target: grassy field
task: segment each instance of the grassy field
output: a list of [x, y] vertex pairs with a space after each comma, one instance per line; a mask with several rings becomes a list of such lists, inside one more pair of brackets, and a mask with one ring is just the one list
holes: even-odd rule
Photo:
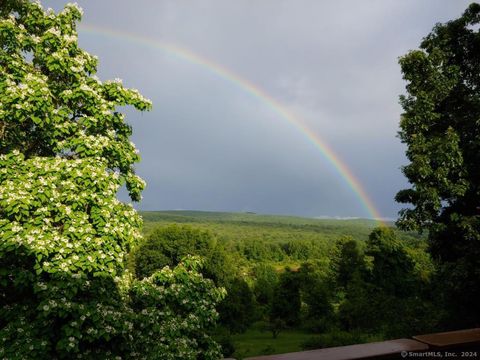
[[301, 344], [312, 337], [312, 334], [296, 330], [285, 330], [278, 335], [276, 339], [273, 338], [271, 332], [261, 330], [257, 325], [253, 327], [245, 332], [246, 333], [233, 335], [232, 338], [236, 351], [232, 356], [239, 360], [246, 357], [262, 355], [286, 353], [291, 352], [302, 351]]

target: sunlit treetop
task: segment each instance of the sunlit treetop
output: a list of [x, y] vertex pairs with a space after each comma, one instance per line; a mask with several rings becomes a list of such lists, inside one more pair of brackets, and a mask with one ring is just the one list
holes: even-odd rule
[[399, 138], [408, 146], [406, 153], [410, 163], [403, 168], [403, 172], [413, 187], [398, 192], [396, 199], [399, 203], [410, 203], [413, 207], [401, 210], [398, 224], [405, 229], [432, 229], [442, 223], [450, 221], [453, 214], [470, 217], [479, 215], [480, 184], [480, 74], [480, 33], [478, 26], [480, 19], [480, 4], [472, 3], [460, 18], [443, 24], [437, 24], [429, 35], [422, 41], [420, 49], [409, 52], [399, 60], [406, 83], [407, 94], [401, 97], [400, 101], [404, 110], [400, 124]]
[[115, 107], [131, 105], [140, 110], [150, 109], [151, 103], [134, 90], [124, 88], [120, 80], [102, 82], [95, 76], [98, 60], [77, 46], [76, 23], [81, 17], [81, 10], [75, 5], [68, 5], [58, 14], [42, 8], [39, 4], [23, 0], [0, 0], [0, 312], [0, 359], [145, 359], [220, 359], [220, 348], [208, 334], [218, 316], [214, 306], [224, 297], [224, 292], [198, 273], [199, 259], [188, 259], [173, 269], [165, 268], [145, 279], [133, 279], [125, 268], [126, 255], [141, 239], [141, 218], [131, 205], [117, 201], [117, 190], [125, 183], [133, 201], [138, 201], [145, 182], [134, 174], [133, 164], [140, 160], [135, 147], [129, 140], [132, 130]]
[[140, 159], [134, 144], [128, 139], [132, 132], [131, 126], [126, 123], [124, 115], [116, 110], [117, 106], [131, 105], [141, 111], [151, 109], [151, 102], [143, 97], [137, 90], [124, 88], [120, 79], [102, 82], [96, 76], [98, 59], [80, 48], [77, 43], [76, 23], [81, 19], [82, 11], [76, 4], [68, 4], [58, 15], [50, 9], [44, 10], [39, 3], [20, 0], [7, 0], [2, 4], [0, 26], [0, 118], [0, 154], [6, 154], [18, 149], [27, 159], [34, 156], [57, 156], [77, 159], [89, 157], [103, 158], [109, 170], [117, 172], [126, 183], [132, 200], [138, 201], [145, 183], [133, 173], [133, 164]]

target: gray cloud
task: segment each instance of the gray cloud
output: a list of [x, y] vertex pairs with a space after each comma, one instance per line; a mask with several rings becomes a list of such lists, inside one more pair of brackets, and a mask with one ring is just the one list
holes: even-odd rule
[[[162, 0], [116, 1], [112, 0], [92, 1], [78, 1], [85, 11], [84, 23], [176, 44], [221, 65], [257, 85], [307, 124], [310, 129], [325, 140], [357, 177], [383, 216], [394, 217], [399, 207], [393, 200], [394, 194], [407, 184], [398, 167], [406, 163], [403, 146], [395, 136], [401, 111], [397, 97], [405, 89], [397, 62], [399, 56], [416, 47], [436, 22], [443, 22], [456, 17], [467, 7], [468, 1], [429, 0], [421, 1], [410, 0], [330, 1], [298, 0], [280, 1]], [[358, 198], [315, 146], [295, 127], [269, 108], [267, 104], [238, 86], [217, 76], [203, 67], [174, 58], [161, 51], [123, 40], [80, 32], [80, 44], [101, 58], [100, 74], [102, 78], [122, 77], [127, 86], [135, 87], [154, 101], [154, 111], [141, 115], [127, 109], [129, 122], [134, 126], [134, 140], [143, 155], [137, 171], [149, 184], [139, 209], [190, 209], [244, 211], [307, 215], [368, 216]], [[60, 9], [60, 1], [44, 1], [44, 5]]]

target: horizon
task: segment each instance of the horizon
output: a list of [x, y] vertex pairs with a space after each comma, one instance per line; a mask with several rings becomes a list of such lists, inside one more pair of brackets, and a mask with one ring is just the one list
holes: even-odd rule
[[162, 212], [166, 213], [171, 212], [185, 212], [202, 213], [225, 214], [237, 214], [254, 215], [263, 216], [286, 217], [303, 218], [307, 219], [320, 220], [341, 220], [339, 221], [347, 220], [365, 220], [370, 221], [391, 222], [395, 222], [398, 218], [371, 218], [351, 216], [322, 215], [314, 216], [306, 216], [296, 215], [285, 213], [263, 213], [248, 211], [243, 211], [239, 210], [235, 211], [210, 210], [192, 209], [161, 209], [159, 210], [139, 210], [138, 209], [139, 213], [150, 212]]

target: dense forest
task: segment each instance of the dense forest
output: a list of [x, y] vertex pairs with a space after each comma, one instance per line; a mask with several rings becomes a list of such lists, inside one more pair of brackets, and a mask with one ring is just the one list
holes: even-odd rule
[[[359, 219], [351, 220], [317, 219], [237, 213], [176, 211], [172, 212], [143, 212], [145, 239], [131, 254], [130, 267], [139, 279], [150, 275], [164, 266], [174, 266], [187, 254], [199, 255], [205, 259], [204, 276], [211, 279], [218, 285], [227, 289], [227, 295], [217, 309], [220, 314], [219, 325], [214, 332], [217, 339], [222, 345], [224, 354], [238, 357], [319, 348], [395, 338], [433, 330], [437, 324], [439, 316], [432, 292], [433, 264], [426, 250], [426, 236], [396, 230], [393, 225], [380, 227], [376, 221]], [[296, 341], [284, 344], [284, 339], [293, 337]]]

